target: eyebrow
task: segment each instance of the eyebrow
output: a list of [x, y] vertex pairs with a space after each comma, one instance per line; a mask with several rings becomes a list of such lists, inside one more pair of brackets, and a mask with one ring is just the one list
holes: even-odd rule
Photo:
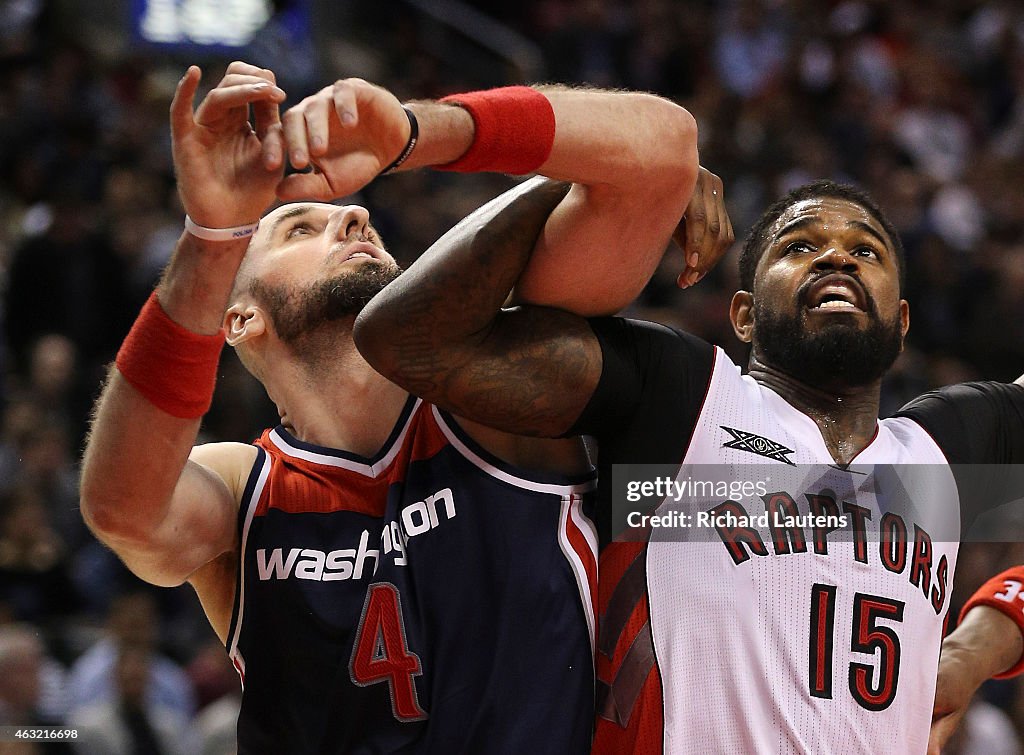
[[[778, 240], [786, 235], [800, 230], [817, 222], [816, 218], [812, 217], [804, 217], [793, 221], [784, 226], [774, 237], [773, 242]], [[863, 231], [877, 239], [887, 251], [889, 248], [889, 244], [881, 234], [874, 228], [870, 225], [862, 221], [852, 220], [847, 223], [847, 228], [851, 228]]]
[[279, 227], [288, 220], [307, 214], [312, 210], [312, 206], [307, 205], [292, 208], [285, 212], [276, 219], [273, 224], [269, 236], [274, 237]]

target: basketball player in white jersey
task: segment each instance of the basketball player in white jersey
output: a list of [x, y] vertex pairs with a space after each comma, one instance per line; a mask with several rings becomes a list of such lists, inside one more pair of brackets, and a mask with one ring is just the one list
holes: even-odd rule
[[[635, 294], [644, 277], [612, 280], [625, 239], [592, 256], [595, 243], [627, 234], [629, 254], [656, 262], [685, 211], [698, 173], [695, 124], [685, 109], [644, 94], [521, 88], [466, 95], [454, 103], [418, 103], [406, 109], [388, 92], [361, 81], [338, 82], [279, 119], [282, 93], [268, 70], [237, 62], [193, 111], [201, 73], [193, 66], [180, 81], [171, 109], [174, 164], [187, 224], [159, 286], [126, 340], [99, 400], [83, 463], [81, 509], [90, 527], [139, 576], [159, 586], [189, 582], [247, 684], [239, 733], [240, 751], [477, 751], [473, 740], [440, 748], [420, 738], [446, 709], [423, 710], [424, 682], [462, 674], [458, 664], [426, 669], [426, 650], [406, 646], [412, 635], [395, 634], [401, 585], [385, 584], [372, 595], [350, 594], [354, 582], [372, 580], [376, 564], [404, 565], [403, 536], [427, 548], [421, 524], [446, 524], [445, 532], [472, 518], [461, 516], [412, 518], [405, 536], [380, 517], [399, 494], [377, 479], [391, 473], [402, 491], [412, 489], [413, 471], [391, 469], [396, 456], [431, 465], [433, 449], [450, 446], [513, 493], [521, 479], [500, 464], [564, 478], [590, 468], [579, 441], [521, 439], [472, 422], [448, 421], [372, 370], [351, 344], [351, 325], [357, 310], [399, 272], [361, 207], [308, 202], [282, 207], [256, 222], [276, 196], [325, 199], [350, 193], [383, 171], [437, 164], [460, 170], [534, 171], [575, 182], [571, 191], [515, 192], [497, 203], [514, 211], [539, 203], [512, 246], [532, 246], [542, 227], [533, 282], [524, 281], [520, 297], [598, 312], [619, 307]], [[512, 706], [496, 704], [505, 686], [491, 672], [503, 663], [492, 655], [479, 669], [492, 686], [473, 692], [474, 711], [512, 719], [509, 731], [491, 730], [483, 717], [472, 736], [493, 737], [510, 753], [532, 748], [516, 736], [564, 742], [557, 721], [582, 720], [571, 740], [589, 747], [592, 676], [586, 607], [591, 597], [581, 572], [566, 571], [577, 603], [571, 622], [583, 660], [561, 671], [591, 677], [569, 718], [535, 696], [558, 691], [545, 688], [522, 702], [555, 725], [523, 727]], [[218, 355], [226, 337], [277, 404], [283, 425], [254, 444], [214, 443], [194, 447], [202, 416], [211, 401]], [[302, 540], [249, 554], [260, 517], [288, 525]], [[687, 246], [693, 266], [710, 264], [729, 244], [711, 233]], [[357, 519], [353, 541], [329, 542], [313, 520]], [[589, 273], [568, 286], [549, 270], [584, 254]], [[369, 609], [382, 630], [385, 653], [362, 628]], [[710, 188], [695, 202], [700, 215], [714, 217], [717, 198]], [[451, 728], [469, 738], [466, 713], [448, 709]], [[516, 615], [547, 632], [541, 612], [530, 609]], [[535, 483], [535, 491], [575, 491], [571, 484]], [[450, 617], [447, 630], [494, 615]], [[283, 177], [286, 158], [299, 168], [313, 166], [315, 171]], [[502, 581], [503, 571], [484, 564], [476, 571]], [[528, 588], [516, 596], [531, 605], [538, 596]], [[261, 608], [251, 601], [257, 587], [268, 597]], [[379, 545], [358, 538], [375, 527]], [[513, 537], [497, 524], [487, 537]], [[528, 683], [529, 671], [517, 662], [514, 672]], [[553, 539], [553, 559], [567, 560]], [[408, 502], [424, 515], [425, 500]], [[451, 563], [472, 573], [476, 564]], [[626, 113], [646, 124], [638, 131]], [[504, 507], [514, 516], [521, 502]]]
[[[737, 337], [753, 346], [746, 376], [720, 350], [687, 333], [649, 323], [616, 318], [594, 319], [529, 307], [501, 310], [504, 293], [514, 285], [528, 258], [495, 253], [474, 227], [450, 234], [365, 309], [356, 322], [355, 341], [367, 360], [390, 379], [459, 414], [505, 430], [542, 436], [593, 435], [598, 440], [602, 514], [607, 518], [613, 466], [623, 464], [671, 464], [680, 486], [707, 464], [728, 465], [740, 481], [751, 463], [766, 487], [747, 499], [724, 494], [700, 513], [715, 516], [700, 542], [678, 542], [671, 531], [642, 542], [610, 542], [610, 520], [598, 521], [604, 546], [600, 563], [597, 753], [926, 752], [937, 662], [960, 534], [977, 514], [977, 499], [959, 496], [949, 464], [1024, 462], [1024, 385], [981, 382], [949, 387], [916, 400], [891, 419], [878, 421], [880, 380], [900, 351], [910, 323], [910, 307], [902, 297], [904, 255], [897, 233], [871, 199], [856, 189], [821, 181], [794, 191], [767, 210], [751, 232], [740, 259], [741, 285], [728, 314]], [[909, 508], [892, 510], [892, 494], [909, 486]], [[924, 471], [932, 476], [923, 487], [908, 483], [904, 475]], [[387, 337], [400, 323], [406, 335], [399, 343]]]

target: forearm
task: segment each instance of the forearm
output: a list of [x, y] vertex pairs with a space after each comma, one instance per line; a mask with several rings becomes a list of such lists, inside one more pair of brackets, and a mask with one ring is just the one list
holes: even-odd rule
[[[113, 367], [97, 405], [83, 460], [81, 491], [83, 516], [100, 538], [122, 540], [127, 547], [132, 540], [142, 542], [152, 537], [168, 514], [172, 496], [198, 433], [200, 418], [175, 416], [158, 407], [127, 380], [118, 367]], [[236, 270], [247, 245], [245, 241], [208, 243], [184, 233], [157, 291], [158, 303], [170, 319], [191, 332], [202, 334], [218, 334]]]
[[236, 276], [249, 244], [249, 239], [227, 242], [210, 242], [199, 239], [187, 233], [182, 233], [171, 260], [157, 288], [157, 295], [163, 308], [172, 319], [183, 327], [195, 333], [212, 334], [220, 330]]
[[368, 303], [355, 321], [354, 336], [357, 347], [376, 369], [392, 379], [412, 366], [412, 354], [422, 350], [432, 363], [457, 354], [492, 327], [508, 294], [529, 261], [535, 240], [552, 209], [565, 196], [568, 186], [536, 178], [505, 193], [473, 212], [432, 245], [411, 267]]
[[174, 490], [196, 438], [200, 424], [198, 419], [182, 420], [159, 410], [128, 383], [116, 368], [111, 368], [107, 382], [95, 408], [92, 426], [83, 457], [81, 485], [81, 508], [84, 519], [96, 535], [117, 551], [147, 542], [166, 517]]
[[[658, 264], [691, 196], [698, 171], [696, 123], [686, 110], [666, 100], [647, 94], [574, 89], [562, 87], [539, 87], [551, 106], [555, 123], [554, 136], [547, 159], [536, 169], [541, 175], [574, 183], [571, 194], [552, 215], [516, 287], [517, 301], [556, 306], [584, 315], [611, 314], [629, 303], [644, 287]], [[461, 108], [439, 102], [412, 106], [425, 119], [409, 168], [459, 158], [473, 140], [473, 119]], [[513, 122], [508, 129], [526, 128]]]
[[[577, 89], [554, 85], [534, 87], [546, 96], [554, 113], [555, 135], [549, 156], [536, 172], [547, 177], [585, 185], [629, 188], [661, 181], [671, 185], [695, 179], [697, 167], [696, 150], [697, 127], [693, 117], [683, 108], [665, 99], [645, 93], [609, 92], [596, 89]], [[408, 104], [419, 120], [419, 139], [408, 160], [400, 170], [446, 165], [462, 157], [472, 144], [475, 134], [475, 124], [468, 111], [452, 103], [415, 101]]]
[[982, 604], [973, 608], [966, 614], [956, 630], [943, 640], [942, 653], [959, 656], [966, 660], [962, 667], [971, 675], [974, 689], [989, 678], [1002, 673], [1017, 664], [1024, 652], [1024, 640], [1017, 624], [1001, 612]]
[[512, 433], [546, 436], [561, 435], [581, 412], [600, 375], [600, 349], [586, 321], [563, 312], [534, 308], [500, 309], [508, 291], [528, 261], [533, 241], [551, 209], [564, 194], [565, 185], [534, 181], [500, 197], [471, 215], [431, 247], [410, 269], [372, 300], [355, 321], [354, 340], [361, 353], [377, 371], [411, 392], [464, 417]]
[[687, 110], [666, 99], [646, 93], [576, 89], [560, 86], [537, 87], [550, 101], [555, 114], [556, 127], [554, 143], [549, 157], [538, 172], [545, 176], [588, 186], [607, 186], [633, 191], [647, 188], [652, 183], [674, 189], [680, 181], [692, 183], [698, 167], [696, 122]]

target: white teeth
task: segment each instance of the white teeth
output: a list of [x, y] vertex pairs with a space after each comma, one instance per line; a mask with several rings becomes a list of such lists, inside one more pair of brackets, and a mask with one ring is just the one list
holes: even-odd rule
[[823, 302], [814, 309], [834, 309], [843, 308], [858, 309], [855, 305], [849, 302], [841, 300], [830, 300], [832, 301]]

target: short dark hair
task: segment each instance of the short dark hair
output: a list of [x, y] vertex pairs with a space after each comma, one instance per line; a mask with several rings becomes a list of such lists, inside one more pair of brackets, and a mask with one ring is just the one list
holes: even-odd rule
[[753, 291], [756, 268], [768, 245], [768, 230], [793, 204], [810, 199], [830, 197], [848, 201], [862, 207], [882, 226], [892, 243], [899, 275], [900, 292], [904, 291], [905, 277], [905, 257], [903, 245], [896, 229], [870, 195], [860, 188], [827, 180], [819, 180], [796, 188], [771, 205], [760, 217], [750, 231], [744, 243], [739, 260], [740, 286], [747, 291]]

